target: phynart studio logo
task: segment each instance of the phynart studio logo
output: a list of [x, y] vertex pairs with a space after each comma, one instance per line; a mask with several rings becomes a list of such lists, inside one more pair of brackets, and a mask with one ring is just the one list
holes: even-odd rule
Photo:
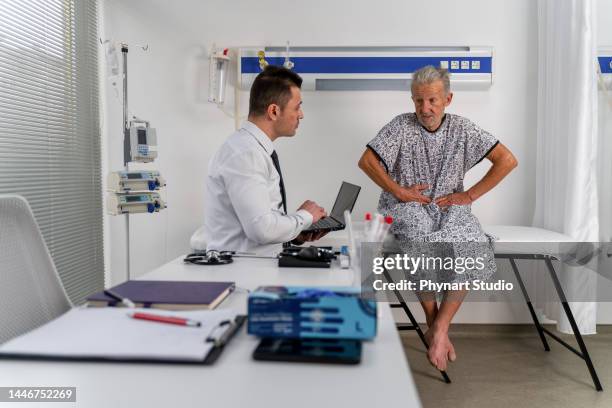
[[487, 282], [479, 280], [458, 282], [437, 282], [426, 279], [420, 279], [415, 281], [404, 279], [394, 282], [388, 282], [381, 279], [377, 279], [372, 282], [372, 288], [376, 291], [383, 291], [387, 290], [394, 291], [414, 291], [433, 292], [460, 291], [464, 290], [469, 291], [511, 291], [515, 288], [513, 283], [502, 280]]

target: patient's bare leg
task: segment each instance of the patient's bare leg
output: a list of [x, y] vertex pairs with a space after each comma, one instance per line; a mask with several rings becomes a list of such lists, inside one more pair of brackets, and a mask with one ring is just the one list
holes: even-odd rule
[[[417, 292], [417, 296], [424, 311], [426, 319], [426, 323], [429, 329], [432, 327], [438, 312], [438, 304], [436, 299], [435, 292]], [[428, 346], [431, 344], [432, 340], [433, 331], [429, 330], [424, 335]]]
[[426, 334], [429, 344], [429, 348], [427, 354], [429, 360], [434, 366], [440, 370], [446, 370], [448, 360], [454, 361], [456, 358], [455, 350], [448, 336], [448, 332], [451, 321], [459, 308], [467, 292], [465, 291], [448, 291], [440, 305], [433, 323]]
[[417, 296], [424, 311], [428, 328], [432, 326], [438, 312], [438, 306], [435, 295], [435, 292], [417, 292]]

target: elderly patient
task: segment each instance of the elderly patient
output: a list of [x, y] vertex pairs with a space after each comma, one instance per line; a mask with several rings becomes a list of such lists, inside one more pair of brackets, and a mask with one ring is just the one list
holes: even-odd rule
[[[453, 256], [467, 256], [475, 250], [465, 243], [479, 243], [488, 261], [482, 269], [473, 268], [460, 275], [453, 272], [454, 281], [486, 280], [496, 271], [492, 248], [493, 238], [484, 233], [476, 217], [471, 214], [470, 205], [498, 184], [518, 164], [513, 154], [490, 134], [466, 118], [444, 112], [454, 98], [450, 88], [449, 73], [443, 69], [427, 65], [414, 73], [411, 89], [415, 112], [399, 115], [386, 125], [368, 145], [358, 165], [382, 190], [377, 211], [394, 217], [394, 223], [391, 230], [403, 251], [410, 252], [411, 245], [438, 242], [452, 243]], [[450, 322], [463, 301], [466, 291], [446, 291], [439, 305], [432, 293], [417, 293], [426, 316], [428, 328], [426, 336], [429, 346], [427, 355], [430, 362], [440, 370], [446, 369], [447, 362], [456, 360], [455, 350], [448, 336]], [[466, 172], [486, 157], [492, 164], [486, 175], [468, 190], [464, 190], [463, 181]]]

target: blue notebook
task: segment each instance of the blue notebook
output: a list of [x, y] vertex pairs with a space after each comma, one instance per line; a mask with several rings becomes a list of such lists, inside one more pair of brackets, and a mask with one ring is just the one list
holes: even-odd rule
[[[110, 289], [121, 296], [129, 299], [136, 304], [136, 307], [155, 308], [170, 310], [180, 310], [213, 309], [225, 299], [235, 288], [235, 282], [212, 282], [190, 281], [157, 281], [131, 280]], [[98, 292], [87, 299], [89, 306], [115, 306], [121, 303], [102, 292]]]

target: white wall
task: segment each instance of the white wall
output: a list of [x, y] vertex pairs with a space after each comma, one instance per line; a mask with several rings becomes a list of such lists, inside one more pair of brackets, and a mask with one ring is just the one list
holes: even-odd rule
[[[221, 47], [283, 45], [288, 40], [294, 45], [481, 45], [494, 47], [494, 85], [487, 91], [457, 91], [449, 111], [466, 116], [494, 134], [516, 154], [520, 166], [501, 185], [474, 205], [473, 210], [484, 224], [530, 224], [534, 205], [537, 54], [536, 2], [532, 0], [446, 0], [433, 2], [399, 0], [363, 1], [329, 1], [315, 0], [305, 3], [286, 3], [268, 0], [253, 1], [143, 0], [104, 0], [105, 38], [129, 43], [130, 107], [133, 114], [152, 121], [158, 132], [160, 157], [150, 168], [157, 168], [169, 180], [166, 192], [169, 208], [156, 215], [131, 216], [132, 275], [139, 275], [187, 251], [191, 233], [203, 223], [203, 192], [208, 159], [234, 128], [234, 121], [198, 95], [198, 72], [207, 75], [206, 50], [214, 43]], [[375, 208], [380, 190], [360, 172], [356, 165], [365, 145], [381, 127], [398, 113], [413, 110], [409, 92], [305, 92], [303, 96], [305, 117], [295, 138], [276, 141], [288, 191], [289, 208], [296, 208], [304, 199], [314, 199], [327, 208], [331, 206], [341, 180], [347, 180], [364, 186], [355, 211], [359, 214]], [[106, 125], [110, 169], [122, 169], [121, 102], [107, 85]], [[110, 282], [124, 281], [124, 217], [110, 219]], [[528, 321], [528, 315], [519, 306], [501, 306], [499, 312], [483, 311], [481, 303], [463, 309], [458, 321]], [[467, 186], [486, 173], [487, 164], [481, 164], [467, 176]], [[138, 51], [137, 44], [149, 44], [149, 52]]]
[[[612, 1], [608, 0], [598, 0], [597, 4], [598, 10], [598, 19], [597, 26], [598, 44], [601, 46], [612, 47]], [[604, 97], [603, 91], [599, 93], [599, 111], [600, 119], [599, 117], [600, 132], [606, 132], [609, 138], [612, 131], [612, 109]], [[612, 302], [602, 302], [598, 304], [598, 322], [612, 324]], [[612, 93], [608, 92], [610, 98], [612, 98]], [[608, 87], [612, 81], [607, 81]], [[612, 184], [609, 188], [612, 189]]]

